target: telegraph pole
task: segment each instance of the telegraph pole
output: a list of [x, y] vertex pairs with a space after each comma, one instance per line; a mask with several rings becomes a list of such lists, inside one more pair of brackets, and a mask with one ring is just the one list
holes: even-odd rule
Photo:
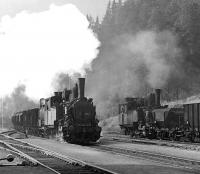
[[3, 96], [2, 99], [2, 116], [1, 114], [2, 120], [1, 119], [2, 123], [1, 128], [2, 126], [2, 132], [3, 130]]
[[71, 87], [70, 75], [68, 79], [69, 79], [69, 91]]

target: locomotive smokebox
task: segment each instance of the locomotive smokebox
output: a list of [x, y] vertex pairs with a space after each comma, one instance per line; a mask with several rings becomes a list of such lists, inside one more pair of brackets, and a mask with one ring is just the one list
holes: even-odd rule
[[155, 89], [155, 104], [156, 106], [160, 106], [161, 105], [160, 102], [161, 89]]
[[84, 98], [85, 84], [85, 78], [81, 78], [77, 79], [79, 80], [79, 90], [78, 95], [79, 93], [79, 98], [83, 99]]

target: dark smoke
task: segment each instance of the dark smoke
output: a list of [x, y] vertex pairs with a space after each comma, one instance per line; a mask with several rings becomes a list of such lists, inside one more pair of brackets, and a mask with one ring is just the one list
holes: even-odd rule
[[151, 89], [164, 87], [173, 73], [173, 77], [178, 77], [180, 71], [179, 70], [181, 51], [178, 47], [176, 41], [176, 37], [169, 31], [158, 32], [150, 31], [142, 31], [144, 32], [139, 32], [134, 35], [123, 35], [116, 38], [108, 45], [105, 47], [101, 47], [100, 53], [96, 59], [92, 63], [92, 70], [87, 72], [87, 81], [86, 85], [88, 94], [92, 96], [97, 106], [97, 112], [101, 118], [104, 118], [117, 115], [118, 111], [118, 104], [126, 97], [138, 97], [145, 96]]
[[72, 89], [77, 81], [78, 78], [82, 76], [81, 75], [80, 73], [73, 73], [72, 75], [65, 73], [60, 73], [56, 75], [52, 83], [52, 86], [55, 91], [62, 91], [67, 88], [68, 89]]
[[73, 82], [69, 74], [61, 73], [59, 74], [57, 74], [52, 83], [53, 89], [56, 91], [60, 91], [66, 88], [69, 88], [73, 83]]
[[117, 115], [118, 111], [118, 105], [126, 97], [138, 97], [145, 96], [155, 88], [162, 88], [162, 98], [167, 101], [182, 99], [200, 93], [200, 82], [199, 78], [200, 70], [199, 34], [200, 29], [199, 25], [200, 19], [200, 1], [172, 0], [168, 1], [164, 0], [136, 0], [138, 1], [127, 0], [122, 5], [121, 1], [112, 1], [108, 5], [107, 10], [102, 22], [91, 20], [91, 27], [98, 37], [101, 43], [98, 56], [92, 62], [90, 70], [86, 70], [86, 94], [94, 98], [97, 108], [97, 112], [100, 118], [105, 118]]
[[4, 97], [4, 105], [3, 103], [4, 109], [4, 122], [7, 127], [11, 125], [11, 121], [10, 120], [12, 116], [15, 112], [21, 111], [38, 107], [39, 100], [38, 102], [36, 102], [27, 97], [25, 93], [26, 89], [25, 85], [22, 84], [20, 85], [14, 89], [10, 96], [8, 96]]
[[[181, 64], [181, 49], [177, 45], [176, 37], [171, 32], [167, 31], [158, 32], [152, 31], [142, 31], [132, 35], [127, 34], [119, 36], [112, 40], [110, 44], [106, 46], [102, 45], [98, 57], [94, 59], [91, 65], [92, 69], [90, 70], [86, 70], [86, 96], [94, 98], [94, 101], [97, 107], [97, 114], [100, 119], [118, 115], [118, 104], [123, 101], [125, 97], [139, 97], [144, 96], [154, 88], [162, 88], [167, 85], [169, 79], [172, 80], [171, 75], [176, 79], [179, 77], [180, 71], [179, 65]], [[80, 74], [77, 73], [72, 75], [61, 73], [55, 77], [55, 79], [52, 84], [55, 90], [62, 90], [73, 86]]]

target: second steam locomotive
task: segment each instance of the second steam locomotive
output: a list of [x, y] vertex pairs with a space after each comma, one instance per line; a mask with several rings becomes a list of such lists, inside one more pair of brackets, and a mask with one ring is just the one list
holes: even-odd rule
[[86, 98], [84, 94], [85, 82], [85, 78], [79, 78], [79, 84], [74, 85], [76, 86], [71, 90], [66, 89], [61, 92], [54, 92], [55, 95], [49, 98], [43, 99], [45, 98], [40, 99], [40, 107], [15, 113], [12, 118], [12, 121], [15, 129], [39, 136], [46, 136], [53, 135], [61, 133], [65, 141], [72, 143], [83, 143], [96, 142], [100, 137], [101, 129], [98, 125], [98, 121], [96, 118], [96, 109], [93, 103], [92, 98]]
[[154, 93], [149, 94], [146, 98], [126, 98], [124, 103], [119, 104], [119, 124], [122, 130], [125, 134], [129, 134], [136, 137], [146, 137], [152, 139], [156, 138], [159, 139], [169, 139], [174, 140], [193, 141], [191, 142], [198, 141], [199, 143], [200, 137], [200, 103], [182, 104], [177, 105], [170, 107], [166, 105], [162, 106], [160, 102], [160, 98], [161, 90], [157, 88]]

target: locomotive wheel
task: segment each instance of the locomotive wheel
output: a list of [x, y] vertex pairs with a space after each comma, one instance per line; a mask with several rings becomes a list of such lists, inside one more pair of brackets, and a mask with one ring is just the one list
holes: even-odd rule
[[180, 137], [177, 137], [175, 134], [175, 141], [179, 141], [180, 139]]
[[76, 143], [76, 140], [74, 136], [70, 134], [66, 134], [68, 135], [63, 136], [63, 138], [66, 142], [71, 143]]
[[165, 139], [165, 135], [162, 131], [161, 135], [161, 139], [164, 140]]
[[191, 142], [195, 142], [195, 135], [193, 134], [191, 134], [190, 139]]
[[135, 136], [133, 135], [135, 135], [133, 129], [130, 133], [130, 136], [131, 138]]
[[176, 141], [180, 141], [180, 137], [175, 134], [174, 137], [175, 142]]
[[148, 139], [155, 139], [156, 137], [155, 133], [153, 132], [148, 135]]
[[174, 141], [174, 134], [170, 134], [169, 136], [169, 140], [172, 141]]
[[124, 130], [125, 135], [128, 135], [128, 131], [125, 127], [125, 132]]
[[71, 139], [70, 138], [68, 135], [64, 135], [66, 136], [63, 136], [64, 141], [69, 142], [70, 142]]

